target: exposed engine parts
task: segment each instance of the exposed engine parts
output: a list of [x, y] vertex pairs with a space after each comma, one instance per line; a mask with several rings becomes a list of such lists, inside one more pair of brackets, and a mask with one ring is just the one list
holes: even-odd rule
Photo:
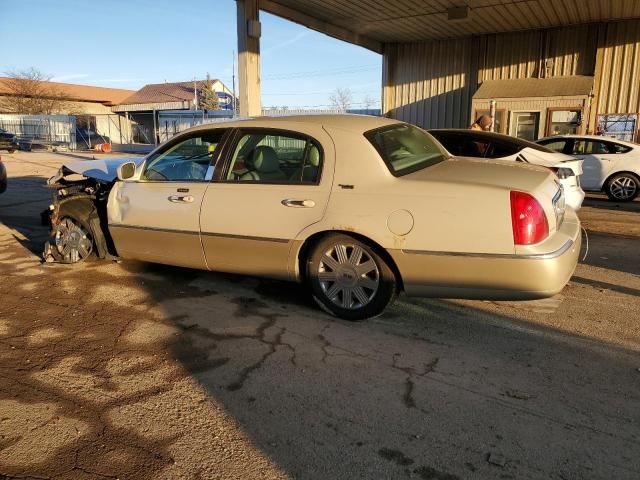
[[83, 261], [95, 251], [100, 258], [115, 258], [116, 254], [106, 226], [106, 206], [109, 193], [113, 183], [88, 178], [74, 179], [66, 179], [67, 175], [73, 172], [65, 172], [64, 167], [58, 175], [48, 180], [48, 186], [55, 189], [52, 204], [41, 215], [44, 224], [50, 226], [50, 239], [44, 244], [43, 258], [45, 262], [75, 263]]

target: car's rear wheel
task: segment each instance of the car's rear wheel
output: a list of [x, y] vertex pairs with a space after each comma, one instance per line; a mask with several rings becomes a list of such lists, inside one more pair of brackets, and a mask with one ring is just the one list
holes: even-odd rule
[[66, 263], [76, 263], [81, 262], [88, 258], [93, 252], [93, 238], [89, 229], [71, 217], [64, 217], [54, 228], [52, 249], [55, 249], [55, 255], [60, 257], [56, 260]]
[[341, 234], [331, 234], [321, 239], [312, 249], [307, 262], [307, 279], [316, 302], [324, 309], [335, 316], [348, 320], [362, 320], [381, 314], [396, 296], [396, 278], [388, 264], [370, 245], [349, 236]]
[[634, 200], [640, 192], [640, 179], [631, 173], [619, 173], [609, 179], [606, 185], [605, 192], [609, 198], [614, 201], [625, 202]]

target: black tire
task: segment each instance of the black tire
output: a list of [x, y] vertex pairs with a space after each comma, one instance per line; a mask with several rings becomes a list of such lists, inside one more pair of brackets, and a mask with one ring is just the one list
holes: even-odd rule
[[325, 311], [342, 319], [353, 321], [363, 320], [381, 314], [397, 295], [397, 282], [394, 274], [387, 262], [368, 244], [344, 234], [330, 234], [318, 241], [312, 248], [306, 263], [306, 276], [313, 298]]
[[45, 261], [53, 261], [61, 263], [80, 263], [86, 260], [96, 253], [95, 234], [90, 219], [94, 208], [91, 200], [84, 198], [78, 198], [62, 204], [58, 213], [58, 220], [55, 225], [51, 225], [50, 240], [46, 242], [43, 256]]
[[91, 257], [94, 253], [94, 243], [93, 236], [90, 229], [85, 223], [68, 216], [61, 219], [59, 223], [53, 228], [52, 235], [52, 239], [50, 252], [57, 261], [63, 263], [80, 263]]
[[618, 202], [629, 202], [634, 200], [640, 192], [640, 179], [635, 175], [631, 173], [626, 173], [624, 172], [613, 175], [607, 182], [605, 188], [605, 192], [610, 200]]
[[13, 154], [16, 150], [14, 149], [9, 149], [8, 152], [9, 154]]

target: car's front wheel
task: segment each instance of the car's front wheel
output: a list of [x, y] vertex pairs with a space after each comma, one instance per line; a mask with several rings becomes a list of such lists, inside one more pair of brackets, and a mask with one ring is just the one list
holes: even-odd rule
[[605, 188], [605, 192], [609, 198], [614, 201], [625, 202], [634, 200], [640, 192], [640, 179], [636, 176], [630, 173], [619, 173], [610, 178], [607, 183]]
[[63, 263], [78, 263], [83, 261], [93, 254], [93, 237], [88, 226], [84, 225], [80, 222], [70, 217], [65, 217], [53, 227], [52, 234], [52, 241], [45, 246], [45, 259], [51, 254], [51, 260], [57, 261]]
[[315, 301], [324, 309], [335, 316], [348, 320], [362, 320], [381, 314], [396, 296], [396, 277], [386, 261], [369, 245], [349, 236], [341, 234], [331, 234], [320, 240], [312, 249], [307, 262], [307, 278]]

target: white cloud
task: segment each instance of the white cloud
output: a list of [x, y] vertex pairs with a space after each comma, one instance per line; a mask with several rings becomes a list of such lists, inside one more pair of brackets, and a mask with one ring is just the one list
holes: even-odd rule
[[[103, 79], [98, 79], [94, 80], [94, 83], [119, 83], [140, 82], [145, 81], [145, 79], [143, 78], [105, 78]], [[155, 83], [162, 83], [159, 81]]]
[[60, 82], [65, 82], [65, 81], [81, 79], [90, 77], [90, 75], [88, 74], [62, 74], [64, 75], [59, 75], [52, 78], [51, 77], [51, 81]]
[[299, 33], [293, 37], [284, 41], [262, 50], [262, 55], [268, 54], [274, 51], [295, 43], [312, 33], [311, 30], [306, 30]]

